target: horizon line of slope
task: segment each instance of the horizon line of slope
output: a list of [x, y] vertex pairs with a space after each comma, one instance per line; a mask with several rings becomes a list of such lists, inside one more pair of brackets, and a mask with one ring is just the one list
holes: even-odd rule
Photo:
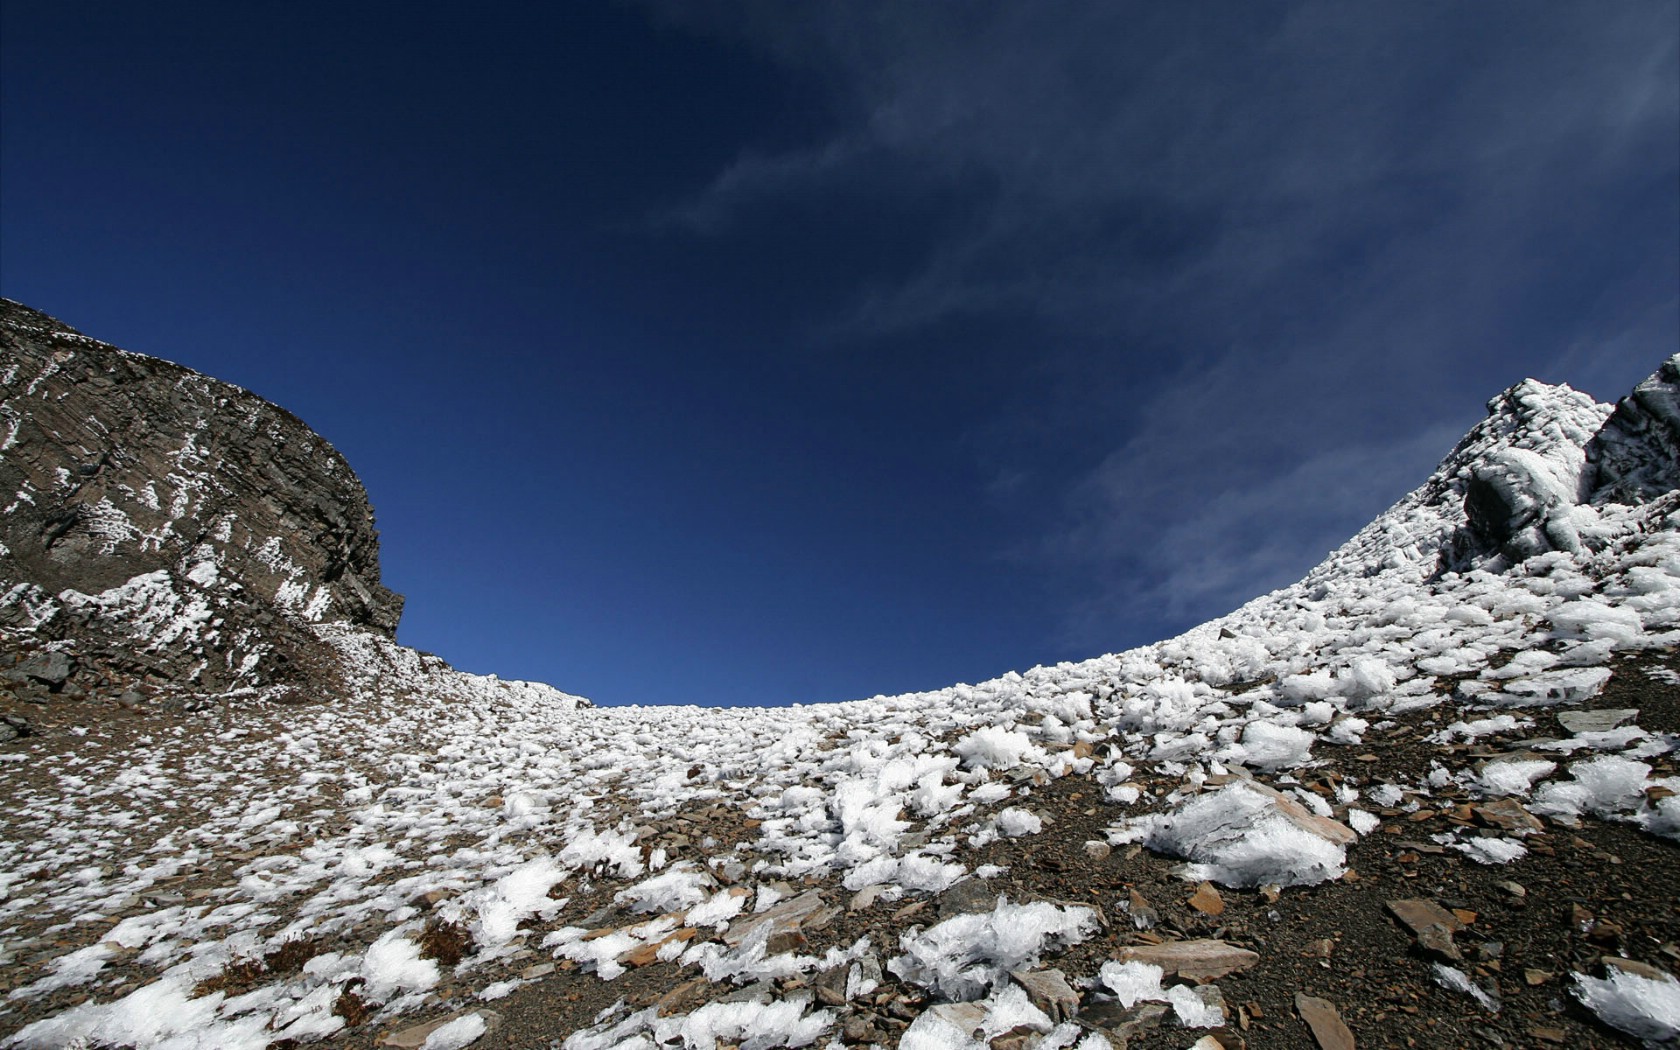
[[[1387, 826], [1441, 828], [1429, 847], [1480, 865], [1522, 864], [1528, 833], [1479, 836], [1434, 811], [1443, 793], [1524, 798], [1556, 828], [1584, 820], [1622, 821], [1657, 836], [1680, 836], [1674, 728], [1589, 721], [1545, 740], [1537, 722], [1592, 704], [1615, 654], [1680, 646], [1680, 495], [1670, 490], [1644, 502], [1546, 503], [1462, 567], [1442, 570], [1440, 553], [1477, 520], [1460, 495], [1476, 480], [1510, 482], [1512, 463], [1553, 481], [1601, 428], [1605, 407], [1537, 384], [1520, 390], [1457, 461], [1326, 561], [1326, 570], [1163, 643], [969, 686], [797, 709], [566, 708], [495, 693], [462, 701], [370, 664], [340, 708], [207, 712], [191, 770], [171, 764], [181, 737], [123, 741], [96, 727], [88, 755], [42, 747], [0, 766], [0, 778], [39, 773], [5, 821], [0, 870], [17, 872], [21, 892], [0, 900], [0, 921], [80, 935], [96, 914], [121, 920], [109, 937], [43, 964], [50, 977], [12, 990], [7, 1008], [28, 1011], [21, 1046], [102, 1030], [146, 1003], [178, 1006], [193, 1032], [234, 1048], [271, 1035], [360, 1031], [331, 1007], [346, 982], [363, 981], [379, 1023], [440, 1004], [441, 971], [412, 959], [431, 919], [458, 921], [471, 937], [448, 981], [473, 995], [499, 993], [541, 954], [610, 989], [626, 967], [704, 975], [722, 995], [774, 985], [771, 1002], [659, 1014], [610, 1012], [568, 1047], [690, 1035], [725, 1012], [764, 1028], [761, 1046], [794, 1045], [810, 1031], [835, 1031], [840, 1016], [793, 991], [827, 966], [879, 964], [917, 994], [918, 1025], [940, 997], [1005, 1014], [1000, 958], [988, 957], [981, 986], [951, 977], [941, 937], [891, 918], [970, 880], [1009, 879], [982, 860], [1001, 842], [1054, 839], [1036, 809], [1058, 782], [1090, 792], [1108, 843], [1179, 856], [1235, 896], [1330, 881]], [[747, 900], [773, 908], [778, 884], [809, 879], [831, 894], [872, 894], [897, 942], [829, 941], [829, 955], [728, 936]], [[272, 951], [305, 934], [343, 945], [309, 971], [263, 979], [250, 993], [222, 998], [193, 991], [241, 953]], [[1353, 830], [1341, 856], [1307, 842], [1237, 795], [1259, 781]], [[205, 781], [239, 785], [250, 805], [195, 814], [191, 834], [150, 830], [150, 799], [191, 800]], [[1423, 720], [1439, 758], [1430, 766], [1365, 769], [1356, 751]], [[146, 894], [211, 856], [232, 857], [203, 900], [146, 907]], [[109, 968], [140, 987], [77, 1006], [68, 1000]], [[1458, 740], [1494, 744], [1504, 762], [1482, 767]], [[992, 910], [989, 952], [1023, 913]], [[1174, 831], [1176, 820], [1208, 828], [1209, 852]], [[1522, 554], [1555, 520], [1564, 546]], [[1304, 789], [1328, 768], [1341, 778], [1325, 797]], [[1093, 969], [1084, 997], [1087, 1006], [1107, 1001]], [[696, 907], [723, 928], [681, 926]], [[1125, 896], [1102, 905], [1119, 922], [1127, 919]]]

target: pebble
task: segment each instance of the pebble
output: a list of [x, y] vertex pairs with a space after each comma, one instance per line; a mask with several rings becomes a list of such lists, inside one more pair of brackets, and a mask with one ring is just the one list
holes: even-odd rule
[[1139, 929], [1150, 929], [1160, 922], [1159, 912], [1136, 889], [1129, 890], [1128, 911], [1134, 925]]
[[1215, 917], [1223, 914], [1225, 910], [1225, 902], [1216, 888], [1209, 882], [1203, 881], [1188, 900], [1189, 906], [1202, 914]]

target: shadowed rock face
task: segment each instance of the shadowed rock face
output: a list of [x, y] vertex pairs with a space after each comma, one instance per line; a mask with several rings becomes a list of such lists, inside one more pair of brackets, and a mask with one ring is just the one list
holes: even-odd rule
[[1663, 363], [1660, 369], [1619, 402], [1610, 418], [1586, 448], [1586, 461], [1591, 465], [1594, 490], [1591, 501], [1596, 504], [1608, 502], [1639, 503], [1658, 498], [1680, 486], [1680, 354]]
[[0, 604], [0, 623], [34, 628], [37, 635], [90, 641], [137, 675], [210, 689], [310, 679], [310, 667], [328, 661], [311, 625], [340, 621], [391, 637], [401, 614], [402, 598], [380, 584], [378, 537], [366, 492], [342, 456], [294, 416], [247, 391], [168, 362], [124, 351], [89, 338], [37, 311], [0, 298]]

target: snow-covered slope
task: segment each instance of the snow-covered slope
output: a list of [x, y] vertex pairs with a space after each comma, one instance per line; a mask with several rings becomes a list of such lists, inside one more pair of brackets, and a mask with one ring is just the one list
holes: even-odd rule
[[[14, 741], [0, 757], [0, 954], [10, 988], [0, 1020], [14, 1046], [253, 1047], [328, 1038], [355, 1045], [427, 1016], [447, 1024], [408, 1045], [767, 1047], [889, 1041], [915, 1048], [1186, 1046], [1204, 1029], [1275, 1025], [1292, 1001], [1267, 1000], [1266, 973], [1301, 973], [1303, 953], [1284, 953], [1292, 898], [1396, 883], [1439, 856], [1509, 879], [1555, 855], [1560, 829], [1616, 824], [1671, 854], [1680, 833], [1680, 676], [1671, 667], [1680, 636], [1680, 467], [1674, 460], [1680, 357], [1614, 410], [1567, 388], [1526, 382], [1505, 393], [1431, 477], [1295, 584], [1158, 645], [927, 693], [777, 710], [587, 709], [537, 689], [439, 687], [420, 657], [350, 627], [323, 631], [354, 673], [339, 703], [284, 712], [223, 706], [179, 722], [97, 723], [82, 736]], [[1491, 1012], [1530, 993], [1481, 941], [1476, 964], [1452, 940], [1476, 914], [1420, 900], [1381, 902], [1371, 937], [1396, 939], [1359, 970], [1384, 968], [1515, 1040], [1529, 1021]], [[1606, 1023], [1657, 1040], [1674, 1037], [1680, 992], [1654, 945], [1630, 937], [1611, 946], [1637, 958], [1602, 978], [1579, 972], [1567, 987]], [[1641, 711], [1602, 711], [1595, 700], [1633, 653], [1655, 700]], [[1292, 1007], [1324, 1047], [1337, 1009], [1300, 988]], [[1199, 887], [1186, 910], [1158, 896], [1166, 872]], [[1412, 1025], [1411, 1016], [1342, 1005], [1353, 1024]], [[1558, 1032], [1600, 1038], [1556, 1005]], [[505, 999], [506, 1028], [485, 1034], [497, 1018], [474, 1001]], [[1279, 1029], [1275, 1045], [1305, 1045], [1303, 1031]]]

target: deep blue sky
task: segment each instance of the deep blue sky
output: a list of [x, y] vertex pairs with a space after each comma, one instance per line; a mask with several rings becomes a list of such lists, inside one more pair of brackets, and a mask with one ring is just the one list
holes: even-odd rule
[[782, 703], [928, 688], [1157, 640], [1291, 580], [1423, 477], [1498, 390], [1528, 375], [1616, 397], [1680, 345], [1680, 8], [1668, 0], [1572, 2], [804, 4], [54, 3], [0, 6], [0, 290], [95, 336], [239, 383], [293, 410], [341, 448], [367, 484], [383, 530], [386, 581], [410, 599], [399, 638], [476, 671], [543, 680], [604, 702]]

